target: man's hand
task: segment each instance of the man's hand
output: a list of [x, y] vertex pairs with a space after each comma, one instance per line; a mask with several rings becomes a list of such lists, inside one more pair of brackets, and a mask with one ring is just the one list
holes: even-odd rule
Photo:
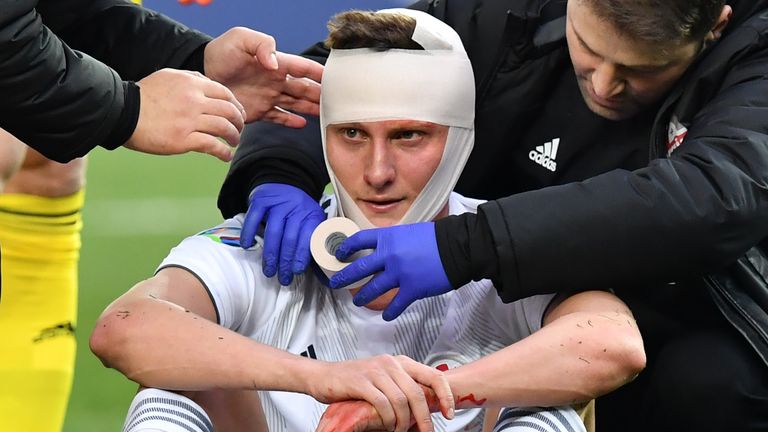
[[[455, 408], [452, 391], [443, 373], [404, 356], [395, 357], [383, 355], [371, 358], [326, 364], [328, 369], [311, 381], [308, 393], [320, 402], [329, 403], [348, 400], [363, 400], [373, 405], [386, 430], [407, 431], [413, 418], [419, 431], [424, 432], [433, 432], [430, 404], [421, 385], [431, 388], [436, 396], [439, 407], [446, 418], [453, 418]], [[361, 416], [361, 421], [366, 420], [375, 421], [366, 414]]]
[[362, 307], [395, 287], [399, 287], [398, 293], [382, 314], [384, 320], [391, 321], [401, 314], [410, 304], [417, 300], [446, 293], [452, 289], [439, 255], [433, 222], [421, 223], [360, 231], [346, 239], [337, 250], [336, 257], [343, 261], [356, 252], [365, 249], [375, 249], [374, 253], [358, 259], [336, 274], [330, 280], [330, 288], [340, 288], [371, 275], [378, 273], [374, 278], [363, 286], [353, 299], [355, 305]]
[[[316, 432], [348, 432], [381, 431], [386, 430], [382, 420], [374, 407], [366, 401], [344, 401], [331, 404], [326, 410], [320, 420]], [[422, 385], [421, 387], [428, 404], [431, 411], [435, 412], [440, 409], [435, 393], [428, 387]], [[412, 417], [410, 424], [411, 427], [416, 423]]]
[[305, 271], [311, 260], [310, 249], [310, 241], [312, 233], [319, 224], [326, 219], [326, 215], [316, 201], [300, 189], [289, 185], [268, 183], [257, 186], [251, 195], [249, 208], [244, 221], [240, 241], [243, 248], [253, 247], [255, 236], [262, 221], [266, 216], [266, 226], [264, 234], [263, 273], [268, 277], [272, 277], [277, 273], [281, 285], [290, 285], [294, 274], [299, 274]]
[[167, 155], [180, 154], [192, 151], [210, 154], [224, 161], [228, 161], [232, 159], [230, 146], [235, 146], [239, 143], [240, 133], [243, 129], [245, 112], [242, 106], [225, 86], [215, 82], [196, 72], [165, 69], [153, 73], [136, 83], [140, 86], [140, 111], [138, 123], [132, 135], [123, 146], [144, 153]]
[[303, 127], [306, 123], [305, 119], [286, 110], [315, 115], [319, 114], [320, 81], [323, 69], [322, 65], [303, 57], [277, 52], [275, 42], [271, 36], [243, 27], [237, 27], [231, 29], [208, 44], [205, 49], [204, 58], [204, 69], [207, 76], [227, 86], [245, 106], [247, 123], [257, 120], [264, 120], [292, 127]]

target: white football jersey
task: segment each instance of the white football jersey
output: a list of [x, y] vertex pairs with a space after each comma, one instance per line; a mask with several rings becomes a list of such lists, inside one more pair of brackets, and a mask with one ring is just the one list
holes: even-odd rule
[[[248, 250], [241, 249], [238, 244], [243, 216], [239, 215], [214, 228], [188, 238], [172, 250], [159, 267], [177, 266], [187, 269], [200, 279], [211, 295], [221, 325], [260, 342], [295, 354], [326, 361], [339, 361], [362, 358], [383, 354], [405, 355], [424, 364], [444, 370], [471, 362], [522, 339], [539, 329], [552, 295], [536, 296], [508, 304], [502, 303], [490, 281], [473, 282], [447, 294], [417, 301], [393, 322], [384, 322], [380, 312], [354, 306], [348, 290], [332, 290], [322, 285], [311, 271], [296, 277], [289, 286], [281, 286], [276, 278], [266, 278], [262, 272], [262, 248], [260, 243]], [[259, 392], [270, 430], [274, 432], [313, 432], [327, 406], [304, 394], [281, 392]], [[432, 415], [436, 431], [481, 431], [483, 416], [481, 408], [457, 411], [455, 420], [447, 421], [440, 414]], [[450, 214], [474, 212], [481, 202], [453, 193], [449, 201]]]

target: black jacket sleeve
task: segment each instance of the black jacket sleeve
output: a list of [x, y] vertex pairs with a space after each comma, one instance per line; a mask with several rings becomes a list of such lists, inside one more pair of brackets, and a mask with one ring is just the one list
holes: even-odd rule
[[95, 147], [115, 148], [123, 144], [131, 135], [138, 119], [139, 105], [139, 90], [136, 84], [122, 79], [137, 80], [162, 67], [202, 67], [202, 47], [209, 38], [126, 1], [116, 0], [63, 0], [23, 1], [0, 0], [0, 87], [4, 96], [0, 100], [0, 126], [51, 159], [63, 162], [82, 156]]
[[[764, 72], [768, 69], [768, 42], [766, 28], [745, 27], [721, 43], [695, 70], [710, 79], [697, 80], [684, 91], [677, 105], [696, 109], [676, 109], [681, 116], [689, 119], [688, 132], [682, 145], [667, 158], [655, 158], [647, 167], [634, 171], [615, 170], [584, 181], [527, 192], [484, 204], [477, 215], [460, 216], [438, 221], [436, 227], [441, 256], [454, 286], [458, 286], [472, 278], [491, 277], [505, 302], [531, 295], [573, 289], [609, 288], [645, 282], [666, 282], [713, 272], [734, 261], [768, 235], [768, 81]], [[720, 56], [717, 51], [732, 51], [728, 56]], [[494, 253], [489, 264], [488, 250]]]

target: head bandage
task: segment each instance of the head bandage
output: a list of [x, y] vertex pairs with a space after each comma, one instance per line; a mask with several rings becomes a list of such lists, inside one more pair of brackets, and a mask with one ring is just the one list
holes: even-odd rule
[[422, 46], [424, 50], [391, 49], [386, 51], [367, 49], [331, 50], [323, 75], [320, 108], [321, 133], [326, 164], [336, 195], [338, 206], [338, 215], [352, 219], [362, 228], [373, 227], [336, 178], [327, 158], [326, 143], [326, 127], [332, 124], [389, 120], [419, 120], [449, 126], [445, 149], [439, 165], [426, 185], [402, 219], [400, 224], [432, 220], [444, 206], [462, 171], [474, 143], [474, 120], [475, 88], [472, 67], [458, 35], [448, 25], [425, 13], [408, 9], [386, 9], [377, 13], [400, 13], [413, 17], [417, 22], [412, 39]]

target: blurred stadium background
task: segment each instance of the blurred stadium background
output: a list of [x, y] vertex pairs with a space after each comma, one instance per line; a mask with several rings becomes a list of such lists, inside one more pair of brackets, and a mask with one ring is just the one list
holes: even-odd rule
[[[149, 276], [168, 250], [184, 237], [217, 223], [222, 219], [216, 207], [216, 194], [228, 167], [210, 156], [188, 155], [177, 157], [155, 157], [119, 149], [111, 152], [97, 150], [90, 155], [80, 270], [79, 322], [77, 326], [78, 350], [74, 385], [64, 428], [66, 432], [119, 431], [129, 403], [137, 386], [112, 370], [104, 368], [88, 349], [88, 338], [97, 317], [107, 304], [138, 281]], [[193, 2], [184, 6], [172, 0], [144, 0], [144, 6], [161, 12], [216, 37], [232, 26], [241, 25], [274, 35], [281, 51], [296, 53], [326, 36], [325, 23], [334, 13], [352, 8], [367, 9], [406, 6], [411, 0], [215, 0], [205, 7]]]

